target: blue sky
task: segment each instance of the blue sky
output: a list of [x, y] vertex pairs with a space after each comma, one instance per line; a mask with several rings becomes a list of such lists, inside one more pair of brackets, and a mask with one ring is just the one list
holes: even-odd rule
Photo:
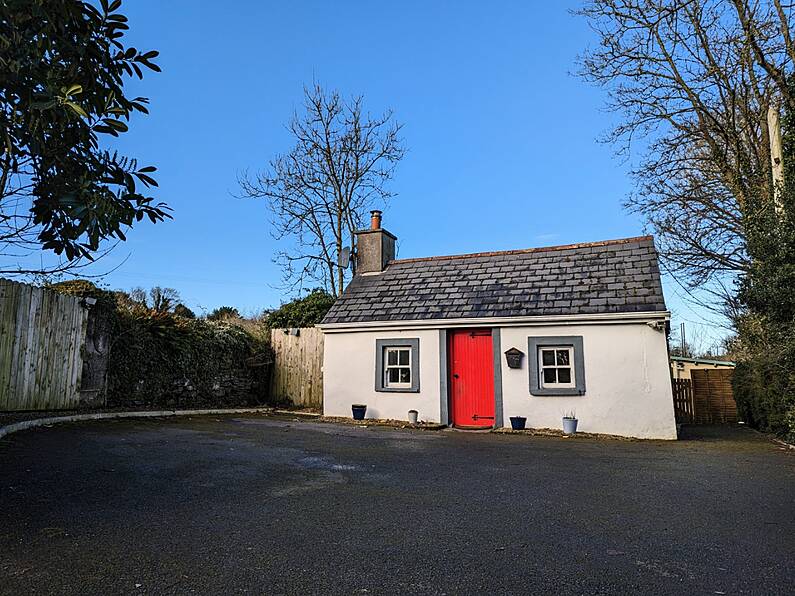
[[[200, 312], [227, 303], [247, 312], [277, 305], [289, 297], [279, 290], [280, 274], [271, 257], [282, 244], [272, 239], [265, 202], [233, 198], [239, 171], [263, 167], [270, 157], [291, 147], [284, 125], [301, 102], [303, 85], [316, 81], [347, 94], [364, 94], [366, 106], [375, 113], [391, 107], [402, 124], [407, 154], [398, 167], [392, 189], [399, 194], [385, 209], [384, 226], [399, 237], [399, 257], [407, 257], [519, 248], [633, 236], [643, 233], [642, 222], [620, 206], [631, 189], [628, 166], [597, 140], [615, 116], [604, 112], [604, 93], [571, 76], [577, 56], [593, 39], [585, 21], [568, 13], [578, 2], [519, 2], [494, 4], [482, 2], [228, 2], [126, 1], [123, 10], [131, 19], [130, 43], [142, 49], [159, 49], [162, 74], [151, 74], [129, 89], [151, 98], [151, 115], [135, 119], [120, 148], [144, 163], [158, 166], [159, 197], [174, 208], [174, 222], [136, 227], [110, 257], [96, 267], [98, 273], [125, 259], [124, 264], [103, 280], [112, 288], [159, 285], [177, 287], [188, 305]], [[666, 280], [666, 299], [677, 316], [696, 322], [701, 319], [676, 296], [676, 284]]]

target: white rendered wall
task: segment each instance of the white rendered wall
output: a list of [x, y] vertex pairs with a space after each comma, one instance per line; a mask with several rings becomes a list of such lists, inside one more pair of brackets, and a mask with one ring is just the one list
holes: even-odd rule
[[[420, 420], [440, 422], [440, 377], [439, 330], [407, 331], [326, 333], [324, 337], [324, 366], [323, 371], [324, 393], [324, 415], [351, 417], [351, 404], [367, 404], [366, 418], [408, 420], [408, 409], [418, 410]], [[419, 366], [420, 384], [418, 393], [390, 392], [375, 392], [376, 356], [376, 339], [419, 338], [420, 361]]]
[[[632, 324], [566, 325], [501, 328], [501, 356], [503, 420], [505, 426], [510, 426], [509, 416], [527, 416], [527, 427], [560, 429], [562, 414], [571, 411], [577, 412], [580, 431], [644, 438], [675, 439], [676, 435], [665, 334], [651, 328], [644, 323]], [[441, 397], [439, 370], [440, 361], [438, 328], [425, 330], [327, 333], [324, 339], [324, 415], [351, 417], [351, 404], [362, 403], [368, 406], [366, 417], [373, 418], [407, 420], [409, 408], [418, 410], [420, 419], [439, 422]], [[521, 369], [509, 369], [503, 353], [513, 346], [527, 353], [529, 336], [562, 336], [578, 335], [583, 337], [583, 344], [586, 391], [584, 396], [532, 396], [529, 391], [528, 357], [535, 355], [525, 355]], [[387, 393], [375, 391], [376, 339], [420, 338], [420, 393]]]
[[527, 354], [529, 336], [582, 336], [586, 387], [584, 396], [532, 396], [529, 391], [528, 358], [536, 358], [532, 353], [523, 359], [521, 370], [508, 368], [505, 357], [501, 356], [504, 424], [510, 426], [509, 416], [527, 416], [527, 427], [561, 429], [563, 413], [575, 411], [579, 421], [578, 431], [657, 439], [676, 439], [676, 432], [665, 334], [644, 324], [616, 324], [542, 327], [502, 327], [501, 332], [501, 349], [503, 353], [514, 346]]

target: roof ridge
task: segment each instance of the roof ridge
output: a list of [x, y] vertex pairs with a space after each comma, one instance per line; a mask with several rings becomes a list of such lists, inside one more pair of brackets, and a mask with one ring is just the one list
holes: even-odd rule
[[522, 249], [517, 249], [502, 251], [496, 251], [425, 257], [421, 257], [402, 259], [394, 259], [389, 261], [389, 264], [409, 263], [418, 262], [456, 259], [521, 254], [529, 254], [539, 252], [543, 252], [590, 247], [624, 244], [644, 240], [654, 240], [652, 235], [640, 236], [625, 238], [591, 242], [552, 246]]

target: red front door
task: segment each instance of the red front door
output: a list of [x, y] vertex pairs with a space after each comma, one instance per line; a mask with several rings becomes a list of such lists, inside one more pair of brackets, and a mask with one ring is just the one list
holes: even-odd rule
[[449, 389], [452, 424], [457, 427], [486, 428], [493, 426], [495, 419], [494, 384], [492, 341], [491, 329], [450, 331], [448, 335]]

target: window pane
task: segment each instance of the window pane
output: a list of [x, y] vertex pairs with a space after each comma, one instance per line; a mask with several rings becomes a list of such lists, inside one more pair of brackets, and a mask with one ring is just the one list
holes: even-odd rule
[[566, 366], [569, 365], [569, 350], [556, 350], [557, 358], [557, 364]]
[[399, 370], [401, 369], [394, 368], [390, 368], [392, 369], [388, 369], [388, 383], [395, 383], [399, 382]]
[[554, 357], [555, 359], [555, 350], [542, 350], [542, 365], [555, 365]]
[[396, 350], [392, 349], [387, 349], [387, 363], [390, 365], [397, 365], [398, 363], [397, 358], [398, 360], [398, 355]]
[[543, 368], [543, 380], [544, 384], [552, 384], [556, 383], [556, 369], [552, 368]]
[[558, 380], [559, 383], [571, 383], [571, 368], [561, 368], [557, 370]]
[[410, 375], [410, 369], [408, 368], [402, 368], [398, 369], [400, 372], [399, 378], [401, 383], [409, 383], [411, 382]]
[[400, 350], [399, 355], [399, 364], [402, 365], [408, 365], [409, 363], [409, 350]]

